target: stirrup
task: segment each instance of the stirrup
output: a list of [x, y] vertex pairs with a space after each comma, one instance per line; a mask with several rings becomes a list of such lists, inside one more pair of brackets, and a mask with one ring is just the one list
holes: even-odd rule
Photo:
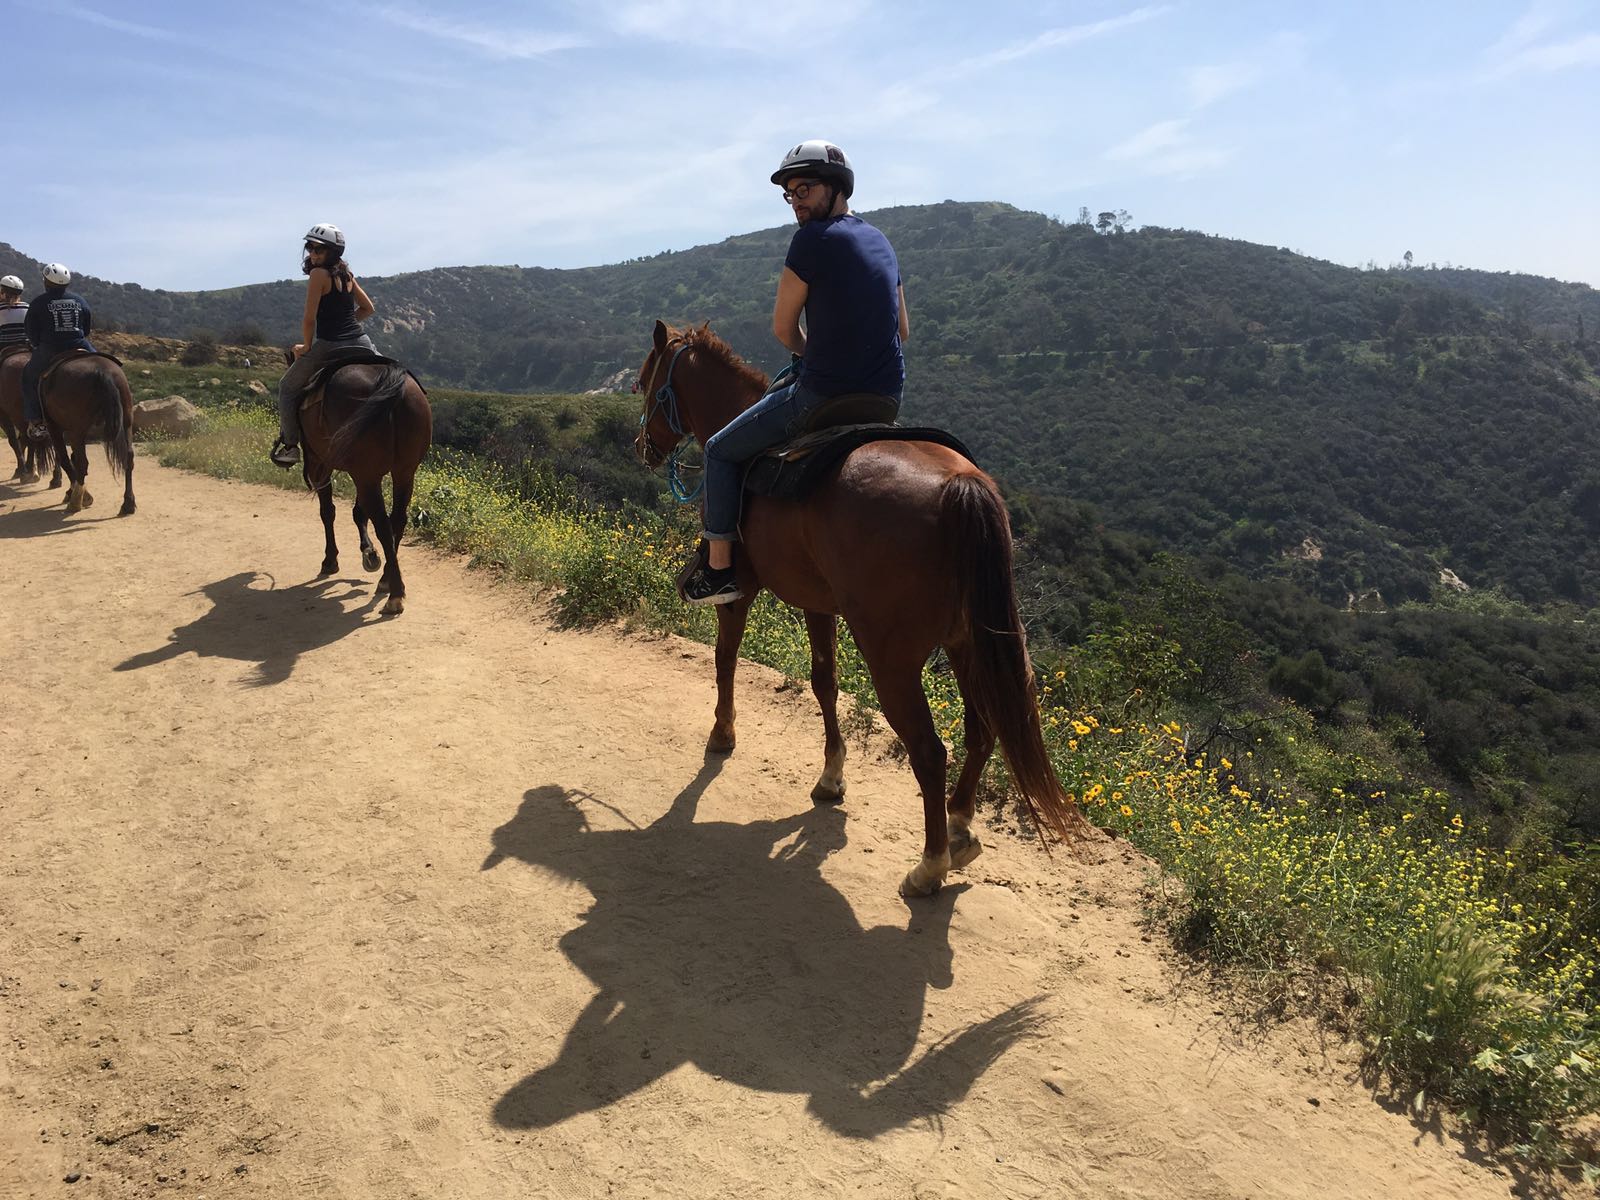
[[682, 590], [682, 597], [686, 603], [692, 606], [727, 603], [743, 599], [744, 594], [737, 582], [735, 571], [731, 567], [720, 571], [701, 564], [686, 578]]
[[277, 465], [286, 469], [299, 464], [301, 460], [301, 454], [298, 445], [289, 445], [279, 438], [274, 443], [269, 455], [270, 459]]

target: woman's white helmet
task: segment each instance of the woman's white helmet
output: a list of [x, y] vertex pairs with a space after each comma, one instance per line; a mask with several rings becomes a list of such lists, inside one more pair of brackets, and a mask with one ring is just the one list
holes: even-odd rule
[[43, 267], [42, 274], [45, 283], [54, 286], [66, 286], [71, 280], [71, 273], [65, 265], [58, 263], [50, 263]]
[[770, 178], [772, 183], [782, 186], [787, 178], [799, 175], [805, 175], [837, 183], [843, 195], [848, 198], [852, 195], [855, 177], [850, 162], [842, 149], [822, 139], [810, 139], [796, 145], [785, 154], [779, 167]]
[[342, 251], [346, 244], [344, 235], [338, 227], [330, 223], [320, 223], [312, 226], [305, 235], [305, 241], [323, 244], [335, 247]]
[[19, 293], [23, 291], [25, 286], [22, 280], [18, 277], [14, 275], [7, 275], [0, 278], [0, 290], [14, 291]]

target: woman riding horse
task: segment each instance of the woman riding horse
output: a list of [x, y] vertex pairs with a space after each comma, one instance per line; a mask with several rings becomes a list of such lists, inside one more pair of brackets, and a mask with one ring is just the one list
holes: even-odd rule
[[35, 349], [23, 374], [24, 417], [28, 424], [28, 437], [42, 438], [48, 435], [39, 392], [39, 381], [47, 367], [60, 355], [77, 350], [94, 353], [95, 349], [88, 337], [92, 327], [92, 314], [86, 300], [66, 289], [72, 277], [68, 268], [58, 262], [44, 266], [42, 273], [45, 291], [30, 303], [24, 322], [26, 337]]
[[299, 409], [306, 384], [320, 367], [343, 351], [355, 348], [376, 352], [361, 324], [376, 310], [344, 260], [345, 238], [339, 227], [324, 222], [311, 226], [304, 238], [302, 270], [308, 277], [300, 340], [291, 350], [291, 365], [279, 382], [280, 434], [269, 455], [274, 463], [286, 469], [301, 461]]

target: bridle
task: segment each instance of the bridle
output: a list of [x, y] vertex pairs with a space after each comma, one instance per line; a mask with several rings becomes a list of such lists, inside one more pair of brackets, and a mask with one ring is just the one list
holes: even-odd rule
[[[678, 360], [690, 346], [688, 338], [680, 335], [676, 349], [666, 364], [664, 381], [652, 391], [640, 380], [636, 387], [649, 393], [652, 397], [641, 415], [635, 446], [636, 455], [646, 466], [650, 466], [645, 448], [650, 445], [647, 427], [659, 411], [670, 429], [679, 439], [665, 459], [671, 496], [680, 503], [692, 503], [700, 498], [704, 487], [703, 475], [691, 492], [681, 477], [684, 471], [699, 469], [685, 466], [682, 460], [684, 454], [695, 441], [694, 435], [683, 424], [677, 393], [672, 380]], [[663, 349], [650, 373], [651, 383], [659, 376], [666, 349], [673, 347], [671, 341]]]

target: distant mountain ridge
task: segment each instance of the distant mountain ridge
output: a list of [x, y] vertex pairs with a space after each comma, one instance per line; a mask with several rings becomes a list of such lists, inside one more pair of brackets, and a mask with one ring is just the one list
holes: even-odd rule
[[[1357, 270], [1250, 243], [1160, 227], [1108, 234], [997, 203], [945, 203], [865, 213], [890, 236], [900, 257], [912, 320], [906, 417], [953, 428], [1008, 485], [1095, 503], [1109, 522], [1189, 553], [1218, 555], [1259, 577], [1286, 577], [1334, 602], [1376, 590], [1386, 603], [1431, 594], [1444, 570], [1534, 603], [1600, 600], [1600, 377], [1600, 292], [1579, 284], [1458, 269]], [[784, 357], [769, 333], [771, 299], [791, 227], [763, 230], [681, 252], [580, 270], [460, 266], [363, 280], [379, 309], [374, 335], [430, 381], [498, 390], [579, 391], [640, 363], [654, 319], [708, 321], [748, 359], [770, 367]], [[298, 279], [195, 294], [79, 279], [99, 318], [150, 334], [259, 332], [287, 342], [296, 330], [303, 291]], [[0, 270], [35, 271], [33, 262], [0, 245]]]

